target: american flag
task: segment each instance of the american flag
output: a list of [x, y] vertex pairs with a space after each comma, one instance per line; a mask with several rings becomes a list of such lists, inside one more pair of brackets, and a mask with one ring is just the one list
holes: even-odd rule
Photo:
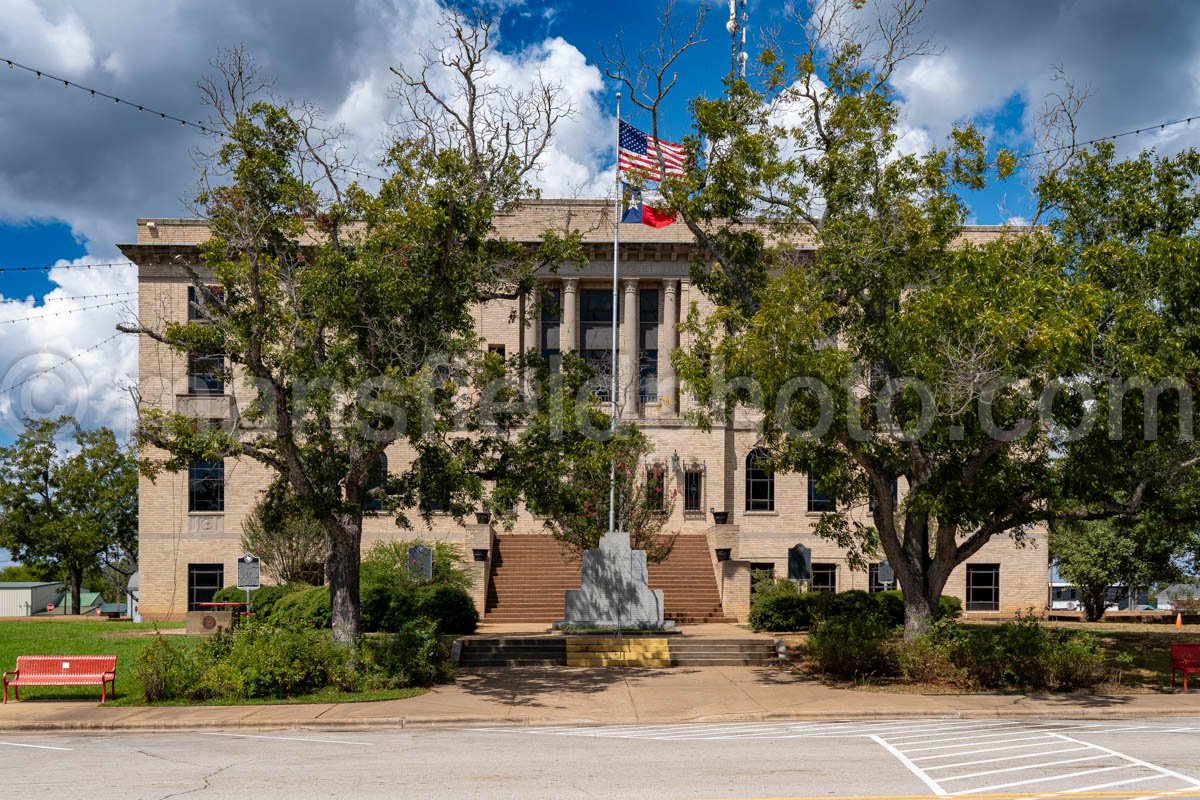
[[620, 171], [638, 171], [645, 172], [651, 180], [661, 180], [663, 176], [659, 166], [659, 153], [661, 153], [666, 175], [680, 177], [684, 176], [684, 149], [682, 145], [659, 140], [633, 127], [622, 120], [619, 127], [619, 157], [618, 166]]

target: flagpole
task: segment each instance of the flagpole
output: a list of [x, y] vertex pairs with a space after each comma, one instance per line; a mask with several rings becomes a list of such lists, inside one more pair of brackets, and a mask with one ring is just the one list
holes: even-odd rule
[[[611, 378], [610, 396], [611, 406], [610, 433], [615, 437], [618, 411], [617, 397], [619, 364], [618, 353], [618, 302], [619, 244], [621, 193], [620, 166], [620, 105], [621, 95], [619, 91], [616, 96], [616, 149], [614, 153], [616, 164], [614, 187], [613, 248], [612, 307]], [[610, 466], [609, 532], [616, 531], [616, 515], [615, 511], [616, 493], [615, 454]]]

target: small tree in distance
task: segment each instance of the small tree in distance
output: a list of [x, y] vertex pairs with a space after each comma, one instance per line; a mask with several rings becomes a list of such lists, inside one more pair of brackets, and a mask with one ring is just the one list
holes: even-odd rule
[[[0, 449], [0, 544], [11, 551], [15, 559], [45, 574], [57, 574], [65, 578], [71, 593], [73, 613], [80, 614], [80, 597], [85, 576], [101, 572], [124, 579], [123, 591], [137, 558], [137, 460], [107, 427], [85, 431], [70, 417], [30, 421], [12, 446]], [[71, 444], [64, 446], [62, 440], [69, 437]]]
[[304, 583], [318, 584], [323, 582], [323, 566], [325, 555], [325, 537], [320, 522], [295, 505], [294, 500], [276, 487], [275, 491], [268, 492], [242, 523], [241, 547], [261, 558], [264, 573], [277, 584]]

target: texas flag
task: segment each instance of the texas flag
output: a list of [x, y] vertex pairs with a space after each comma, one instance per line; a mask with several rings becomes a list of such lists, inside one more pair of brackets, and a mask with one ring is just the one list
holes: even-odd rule
[[661, 195], [654, 195], [649, 198], [650, 204], [644, 201], [642, 191], [624, 184], [624, 210], [621, 223], [643, 224], [657, 229], [677, 222], [677, 216], [675, 212], [655, 208], [653, 204], [661, 204]]

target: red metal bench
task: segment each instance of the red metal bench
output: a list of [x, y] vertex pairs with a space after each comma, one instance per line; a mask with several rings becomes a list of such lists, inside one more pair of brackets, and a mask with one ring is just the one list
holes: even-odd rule
[[1172, 670], [1172, 688], [1176, 686], [1176, 672], [1183, 672], [1183, 689], [1188, 692], [1187, 677], [1190, 672], [1200, 674], [1200, 643], [1171, 643], [1170, 647]]
[[3, 702], [7, 704], [8, 688], [12, 685], [16, 699], [20, 700], [18, 687], [33, 686], [102, 685], [102, 704], [107, 698], [108, 684], [112, 684], [115, 698], [115, 682], [116, 656], [92, 656], [21, 656], [17, 658], [16, 670], [3, 673], [2, 677], [3, 687]]

